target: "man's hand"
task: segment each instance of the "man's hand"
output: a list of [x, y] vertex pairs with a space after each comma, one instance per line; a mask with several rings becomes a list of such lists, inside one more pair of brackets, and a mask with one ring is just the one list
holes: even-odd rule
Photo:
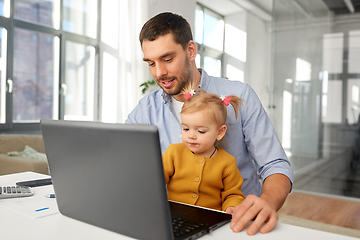
[[[233, 214], [231, 223], [230, 228], [235, 232], [239, 232], [244, 229], [248, 222], [255, 219], [253, 223], [252, 223], [247, 230], [247, 235], [254, 235], [260, 228], [260, 233], [266, 233], [271, 231], [275, 226], [278, 220], [277, 214], [274, 208], [267, 202], [263, 199], [254, 195], [248, 195], [242, 203], [235, 207]], [[264, 225], [262, 224], [267, 223]]]
[[252, 195], [248, 195], [242, 203], [236, 206], [232, 214], [232, 220], [230, 226], [234, 232], [241, 232], [250, 221], [254, 220], [254, 222], [248, 227], [247, 232], [248, 235], [253, 235], [260, 230], [260, 233], [268, 233], [275, 227], [278, 220], [278, 216], [276, 211], [280, 209], [284, 202], [291, 188], [291, 182], [285, 175], [279, 174], [274, 174], [268, 177], [267, 177], [263, 184], [262, 193], [259, 197]]

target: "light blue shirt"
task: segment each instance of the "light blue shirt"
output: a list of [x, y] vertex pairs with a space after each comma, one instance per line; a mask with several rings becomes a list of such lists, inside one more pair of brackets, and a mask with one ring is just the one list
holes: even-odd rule
[[[200, 87], [208, 92], [214, 93], [220, 96], [235, 95], [243, 99], [244, 103], [240, 108], [240, 113], [237, 119], [233, 108], [231, 104], [227, 107], [228, 115], [226, 124], [228, 128], [225, 137], [224, 145], [219, 145], [236, 158], [238, 168], [244, 180], [242, 191], [245, 195], [254, 194], [258, 196], [261, 194], [261, 186], [258, 177], [263, 181], [270, 175], [278, 173], [285, 175], [293, 182], [293, 173], [288, 159], [283, 149], [272, 124], [258, 97], [252, 88], [247, 84], [243, 83], [210, 76], [204, 70], [200, 69], [201, 77]], [[178, 143], [182, 142], [181, 135], [181, 126], [176, 118], [171, 104], [172, 98], [161, 89], [144, 96], [135, 108], [129, 115], [125, 123], [132, 123], [153, 124], [158, 127], [161, 145], [162, 154], [171, 143]]]

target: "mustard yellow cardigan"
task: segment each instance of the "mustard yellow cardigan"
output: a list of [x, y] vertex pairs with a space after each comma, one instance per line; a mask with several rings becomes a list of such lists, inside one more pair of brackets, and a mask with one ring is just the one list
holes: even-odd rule
[[171, 144], [162, 156], [163, 158], [163, 164], [169, 200], [205, 207], [225, 211], [227, 207], [235, 206], [241, 203], [244, 199], [244, 195], [241, 191], [241, 187], [243, 183], [243, 179], [237, 167], [235, 158], [229, 154], [222, 148], [218, 148], [217, 154], [211, 158], [207, 158], [193, 154], [182, 142], [177, 144]]

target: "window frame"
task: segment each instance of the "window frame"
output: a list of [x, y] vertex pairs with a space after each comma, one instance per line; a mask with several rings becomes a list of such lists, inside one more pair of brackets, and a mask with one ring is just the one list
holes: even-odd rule
[[[202, 43], [195, 42], [197, 46], [198, 51], [197, 52], [200, 56], [200, 66], [197, 67], [204, 68], [204, 58], [206, 57], [210, 57], [221, 61], [221, 77], [225, 78], [224, 73], [224, 58], [225, 50], [224, 52], [225, 46], [225, 18], [224, 16], [209, 8], [197, 2], [196, 5], [196, 9], [201, 9], [203, 12], [210, 13], [210, 15], [215, 17], [224, 21], [223, 40], [223, 44], [222, 51], [213, 48], [205, 45], [206, 44]], [[202, 42], [204, 42], [204, 32], [202, 32]], [[204, 30], [204, 25], [203, 28]]]
[[99, 120], [99, 87], [100, 83], [99, 72], [100, 60], [99, 55], [100, 37], [101, 1], [97, 0], [97, 27], [96, 38], [93, 38], [64, 31], [63, 28], [63, 0], [60, 0], [60, 28], [56, 29], [51, 27], [24, 21], [14, 18], [14, 13], [15, 1], [10, 1], [10, 15], [8, 18], [0, 15], [0, 27], [7, 29], [6, 78], [1, 80], [6, 82], [6, 96], [5, 113], [6, 111], [5, 123], [0, 123], [0, 132], [40, 132], [40, 122], [35, 122], [13, 123], [13, 92], [9, 92], [9, 87], [8, 80], [13, 80], [14, 56], [14, 32], [16, 28], [52, 35], [59, 38], [59, 50], [58, 83], [58, 103], [58, 119], [64, 119], [65, 109], [64, 111], [65, 99], [62, 89], [62, 84], [65, 83], [65, 64], [66, 42], [69, 41], [91, 46], [95, 48], [95, 63], [94, 92], [92, 93], [95, 99], [94, 102], [94, 120]]

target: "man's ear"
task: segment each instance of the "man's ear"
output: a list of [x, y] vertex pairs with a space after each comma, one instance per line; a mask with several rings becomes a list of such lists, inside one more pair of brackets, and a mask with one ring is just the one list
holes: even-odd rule
[[227, 128], [227, 127], [226, 125], [222, 125], [219, 129], [218, 131], [217, 140], [218, 141], [220, 141], [224, 136], [226, 132]]
[[197, 53], [197, 47], [196, 43], [192, 40], [190, 40], [188, 44], [188, 50], [187, 48], [189, 55], [190, 61], [191, 61], [195, 60]]

